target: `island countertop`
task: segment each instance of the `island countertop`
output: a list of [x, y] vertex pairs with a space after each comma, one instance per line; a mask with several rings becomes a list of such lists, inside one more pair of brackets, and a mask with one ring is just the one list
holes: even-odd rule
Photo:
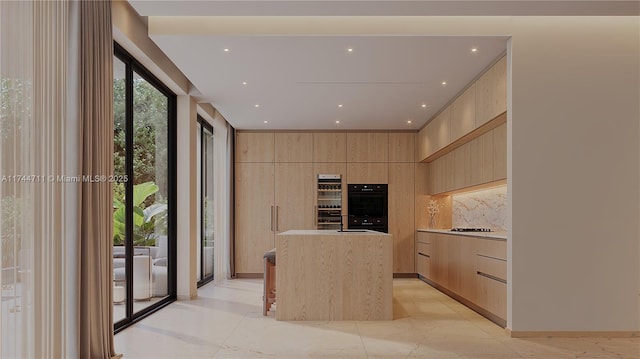
[[276, 235], [276, 320], [393, 320], [393, 238], [390, 234], [367, 230], [358, 232], [340, 232], [336, 230], [290, 230]]

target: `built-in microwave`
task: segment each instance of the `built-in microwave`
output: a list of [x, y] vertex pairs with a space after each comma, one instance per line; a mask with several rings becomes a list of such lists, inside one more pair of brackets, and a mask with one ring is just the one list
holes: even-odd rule
[[369, 229], [387, 233], [388, 231], [388, 184], [348, 184], [348, 229]]

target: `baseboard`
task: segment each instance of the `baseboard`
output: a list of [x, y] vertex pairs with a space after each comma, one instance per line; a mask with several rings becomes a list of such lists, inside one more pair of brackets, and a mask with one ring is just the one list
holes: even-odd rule
[[393, 273], [393, 278], [417, 278], [419, 277], [417, 273]]
[[507, 327], [506, 326], [506, 320], [494, 314], [479, 306], [465, 298], [458, 295], [430, 280], [426, 278], [421, 275], [417, 276], [423, 281], [450, 297], [464, 305], [503, 328]]
[[197, 292], [196, 292], [189, 295], [177, 295], [176, 299], [179, 301], [188, 301], [196, 299], [198, 298]]
[[263, 273], [236, 273], [236, 278], [241, 279], [263, 279]]
[[587, 337], [610, 338], [636, 338], [640, 337], [640, 331], [514, 331], [508, 328], [505, 328], [505, 332], [512, 338], [580, 338]]

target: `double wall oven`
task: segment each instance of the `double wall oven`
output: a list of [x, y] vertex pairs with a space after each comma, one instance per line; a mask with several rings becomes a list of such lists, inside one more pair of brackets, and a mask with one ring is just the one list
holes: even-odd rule
[[368, 229], [388, 233], [388, 184], [348, 184], [348, 229]]

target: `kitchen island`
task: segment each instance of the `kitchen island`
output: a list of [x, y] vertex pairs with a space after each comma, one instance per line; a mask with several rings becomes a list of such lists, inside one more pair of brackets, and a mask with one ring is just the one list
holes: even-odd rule
[[277, 267], [276, 274], [276, 320], [393, 320], [393, 290], [392, 286], [393, 254], [393, 242], [390, 234], [366, 230], [341, 232], [336, 230], [290, 230], [277, 235], [276, 242]]

